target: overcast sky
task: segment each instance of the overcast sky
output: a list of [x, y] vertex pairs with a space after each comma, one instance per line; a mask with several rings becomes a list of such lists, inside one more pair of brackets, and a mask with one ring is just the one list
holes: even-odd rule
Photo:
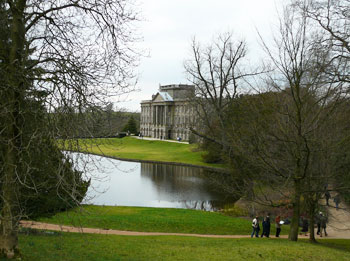
[[257, 30], [266, 38], [271, 38], [271, 32], [277, 24], [277, 11], [285, 0], [190, 0], [141, 0], [140, 8], [143, 20], [139, 25], [140, 33], [143, 37], [141, 48], [149, 51], [149, 57], [142, 59], [138, 69], [139, 73], [138, 91], [122, 97], [125, 102], [120, 102], [116, 104], [118, 108], [123, 107], [130, 111], [140, 111], [140, 101], [151, 99], [151, 95], [157, 93], [159, 85], [187, 83], [183, 65], [184, 60], [190, 58], [190, 47], [191, 39], [195, 36], [200, 42], [208, 43], [219, 33], [230, 31], [238, 38], [243, 38], [247, 41], [249, 57], [252, 63], [258, 62], [261, 51], [258, 41]]

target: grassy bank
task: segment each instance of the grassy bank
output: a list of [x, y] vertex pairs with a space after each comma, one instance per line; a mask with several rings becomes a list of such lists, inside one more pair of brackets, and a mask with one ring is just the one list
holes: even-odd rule
[[[137, 207], [89, 206], [79, 209], [75, 209], [71, 211], [58, 214], [50, 218], [43, 218], [38, 221], [50, 223], [96, 228], [113, 229], [135, 231], [158, 232], [192, 233], [207, 234], [234, 235], [246, 235], [251, 233], [251, 220], [240, 218], [234, 218], [218, 213], [184, 209], [151, 208]], [[282, 234], [287, 234], [289, 230], [289, 226], [282, 227]], [[273, 224], [271, 231], [272, 235], [276, 232]]]
[[115, 138], [89, 139], [85, 139], [66, 141], [64, 148], [71, 150], [91, 153], [126, 159], [168, 162], [183, 163], [201, 166], [216, 167], [225, 167], [221, 164], [210, 164], [203, 162], [202, 157], [203, 151], [199, 151], [196, 147], [196, 145], [170, 142], [137, 139], [132, 137], [126, 137], [121, 139]]
[[20, 235], [19, 242], [20, 249], [23, 254], [23, 260], [35, 260], [39, 261], [48, 260], [53, 261], [58, 260], [73, 261], [82, 260], [86, 261], [93, 260], [211, 260], [322, 260], [350, 260], [350, 244], [349, 240], [323, 240], [318, 244], [311, 244], [305, 241], [295, 243], [284, 239], [221, 239], [198, 238], [166, 236], [152, 237], [137, 237], [125, 236], [62, 233], [47, 235], [40, 234], [34, 235]]

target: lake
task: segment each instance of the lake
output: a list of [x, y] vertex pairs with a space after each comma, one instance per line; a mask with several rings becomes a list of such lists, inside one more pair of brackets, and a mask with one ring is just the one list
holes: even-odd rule
[[127, 206], [162, 207], [167, 208], [177, 208], [198, 209], [210, 211], [215, 211], [227, 204], [237, 201], [232, 195], [222, 192], [222, 188], [216, 184], [218, 179], [222, 173], [214, 173], [202, 168], [164, 164], [147, 163], [143, 163], [123, 161], [92, 155], [86, 155], [78, 153], [73, 153], [74, 158], [78, 161], [80, 170], [84, 170], [86, 178], [91, 178], [91, 184], [87, 196], [84, 200], [84, 204]]

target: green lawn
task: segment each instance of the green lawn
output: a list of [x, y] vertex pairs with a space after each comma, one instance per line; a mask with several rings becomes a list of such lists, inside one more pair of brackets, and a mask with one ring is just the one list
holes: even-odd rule
[[129, 236], [102, 235], [67, 233], [57, 233], [49, 235], [39, 234], [35, 235], [21, 235], [19, 239], [19, 246], [23, 256], [23, 260], [34, 260], [39, 261], [46, 260], [54, 261], [58, 260], [73, 261], [83, 260], [85, 261], [94, 260], [170, 260], [279, 260], [315, 260], [319, 261], [334, 260], [350, 260], [350, 240], [321, 240], [319, 244], [311, 244], [306, 241], [292, 242], [285, 239], [222, 239], [166, 236], [154, 236], [150, 237], [140, 236], [135, 237]]
[[[89, 205], [80, 209], [78, 208], [68, 212], [63, 212], [50, 218], [43, 218], [38, 220], [43, 222], [96, 228], [113, 229], [135, 231], [160, 232], [191, 233], [233, 235], [246, 235], [251, 233], [251, 220], [240, 218], [226, 216], [222, 214], [214, 212], [208, 212], [196, 210], [178, 209], [131, 207], [95, 206]], [[289, 230], [289, 226], [282, 226], [282, 234], [287, 234]], [[271, 225], [271, 232], [272, 236], [275, 232], [275, 226]]]
[[[47, 232], [42, 231], [33, 233], [19, 235], [19, 246], [24, 260], [148, 260], [350, 260], [350, 240], [331, 240], [327, 239], [319, 240], [319, 244], [312, 244], [305, 240], [300, 240], [296, 242], [291, 242], [285, 239], [271, 238], [220, 239], [214, 238], [202, 238], [175, 236], [125, 236], [90, 234]], [[76, 210], [58, 214], [52, 218], [40, 219], [40, 221], [87, 227], [93, 227], [140, 231], [177, 232], [212, 234], [249, 234], [251, 230], [251, 221], [241, 218], [233, 218], [217, 213], [191, 210], [131, 207], [84, 206], [81, 211]], [[282, 231], [288, 232], [288, 226], [283, 226]]]
[[62, 149], [85, 152], [121, 158], [125, 159], [144, 160], [167, 162], [172, 162], [189, 164], [202, 166], [217, 167], [225, 167], [221, 164], [210, 164], [203, 162], [201, 154], [206, 153], [198, 150], [196, 146], [192, 144], [190, 145], [186, 144], [160, 141], [146, 140], [138, 139], [131, 137], [126, 137], [121, 139], [115, 138], [87, 139], [73, 140], [69, 140], [65, 142], [64, 146], [61, 145]]

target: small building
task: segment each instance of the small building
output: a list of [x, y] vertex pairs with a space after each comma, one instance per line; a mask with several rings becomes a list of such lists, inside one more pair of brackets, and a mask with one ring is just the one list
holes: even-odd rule
[[193, 122], [194, 118], [194, 109], [191, 102], [191, 98], [193, 98], [195, 93], [195, 87], [192, 85], [188, 85], [180, 84], [176, 85], [168, 85], [160, 86], [158, 94], [152, 95], [152, 100], [145, 100], [141, 102], [140, 132], [145, 136], [161, 139], [176, 139], [180, 138], [183, 140], [189, 140], [190, 134], [189, 128]]

